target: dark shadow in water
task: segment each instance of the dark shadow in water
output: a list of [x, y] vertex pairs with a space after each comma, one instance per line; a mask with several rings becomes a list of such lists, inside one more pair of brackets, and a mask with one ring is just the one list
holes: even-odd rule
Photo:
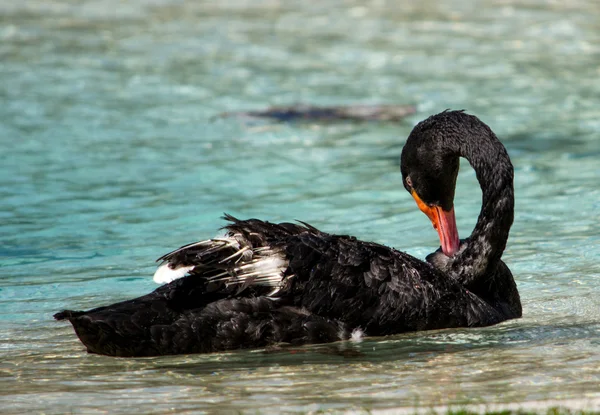
[[325, 107], [302, 104], [287, 106], [271, 107], [265, 110], [233, 112], [228, 112], [219, 114], [218, 118], [233, 117], [245, 119], [266, 118], [281, 122], [307, 121], [316, 122], [329, 122], [352, 121], [358, 122], [371, 121], [384, 121], [395, 122], [400, 121], [416, 112], [416, 108], [411, 105], [361, 105], [329, 106]]

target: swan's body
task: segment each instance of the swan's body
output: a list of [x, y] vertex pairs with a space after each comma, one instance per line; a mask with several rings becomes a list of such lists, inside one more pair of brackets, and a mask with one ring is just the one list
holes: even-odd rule
[[[223, 237], [190, 244], [160, 258], [161, 264], [154, 279], [166, 284], [145, 296], [84, 312], [64, 311], [54, 317], [71, 320], [77, 334], [90, 352], [119, 356], [144, 356], [187, 353], [200, 353], [242, 348], [261, 347], [279, 343], [319, 343], [356, 338], [362, 335], [377, 336], [411, 331], [456, 327], [485, 326], [521, 316], [521, 304], [512, 274], [500, 259], [513, 218], [512, 166], [504, 148], [489, 128], [475, 117], [459, 112], [443, 112], [417, 125], [407, 140], [402, 157], [403, 182], [421, 208], [433, 221], [440, 234], [443, 250], [430, 255], [427, 262], [379, 244], [361, 241], [349, 236], [330, 235], [305, 224], [275, 224], [254, 219], [240, 220], [227, 216], [230, 222]], [[453, 200], [459, 155], [467, 157], [474, 167], [483, 190], [483, 208], [471, 238], [459, 243], [454, 221]]]

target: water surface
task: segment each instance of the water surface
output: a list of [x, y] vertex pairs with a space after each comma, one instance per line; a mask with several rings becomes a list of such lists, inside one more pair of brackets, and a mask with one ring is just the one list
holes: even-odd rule
[[[543, 405], [550, 400], [570, 406], [600, 407], [600, 185], [600, 4], [594, 1], [452, 1], [390, 2], [326, 1], [297, 3], [265, 2], [95, 1], [52, 1], [0, 3], [0, 332], [2, 413], [198, 413], [206, 411], [254, 412], [407, 409], [482, 403]], [[276, 352], [260, 350], [203, 355], [134, 359], [118, 359], [86, 354], [69, 325], [54, 322], [51, 314], [63, 308], [85, 309], [141, 295], [155, 288], [151, 280], [155, 258], [184, 243], [216, 234], [224, 211], [240, 216], [284, 220], [303, 219], [326, 231], [346, 233], [393, 246], [422, 258], [438, 246], [437, 235], [402, 187], [398, 164], [402, 146], [414, 123], [446, 108], [467, 109], [489, 124], [505, 144], [515, 164], [516, 218], [504, 258], [516, 277], [524, 307], [524, 318], [492, 327], [407, 334], [353, 344], [310, 346]], [[277, 123], [213, 117], [224, 111], [256, 110], [298, 102], [320, 105], [387, 103], [416, 104], [419, 112], [402, 123]], [[474, 226], [481, 195], [469, 164], [462, 163], [456, 205], [459, 232], [465, 237]]]

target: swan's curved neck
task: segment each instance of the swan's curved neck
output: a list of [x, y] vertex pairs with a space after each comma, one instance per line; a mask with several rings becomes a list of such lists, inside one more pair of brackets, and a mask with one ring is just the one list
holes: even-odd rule
[[513, 222], [514, 212], [513, 167], [505, 148], [490, 129], [484, 125], [478, 125], [470, 136], [474, 139], [457, 142], [456, 154], [466, 158], [474, 169], [482, 190], [482, 207], [475, 227], [467, 242], [467, 247], [453, 260], [452, 273], [467, 285], [474, 282], [478, 279], [490, 275], [500, 259], [506, 245], [510, 229]]

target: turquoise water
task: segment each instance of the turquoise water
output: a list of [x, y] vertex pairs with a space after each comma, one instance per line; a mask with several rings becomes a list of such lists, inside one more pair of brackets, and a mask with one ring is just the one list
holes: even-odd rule
[[[600, 81], [600, 2], [462, 1], [379, 2], [366, 6], [360, 1], [280, 2], [183, 2], [175, 0], [142, 1], [51, 1], [1, 2], [0, 6], [0, 368], [2, 413], [96, 413], [307, 412], [323, 410], [408, 410], [448, 405], [485, 404], [600, 408]], [[69, 325], [52, 321], [52, 314], [63, 308], [85, 309], [137, 296], [153, 290], [154, 259], [180, 245], [216, 234], [224, 211], [240, 216], [284, 220], [303, 219], [326, 231], [345, 233], [394, 246], [422, 258], [439, 246], [435, 231], [402, 187], [398, 164], [402, 144], [415, 123], [446, 108], [465, 108], [489, 124], [506, 145], [515, 165], [516, 217], [504, 258], [516, 277], [524, 307], [524, 318], [488, 328], [446, 330], [366, 340], [359, 344], [312, 346], [276, 353], [257, 351], [141, 359], [118, 359], [86, 354]], [[299, 102], [321, 105], [388, 103], [417, 105], [417, 113], [401, 123], [278, 123], [214, 117], [221, 112], [251, 110]], [[466, 237], [474, 225], [481, 197], [473, 171], [463, 162], [457, 192], [456, 212], [460, 235]]]

